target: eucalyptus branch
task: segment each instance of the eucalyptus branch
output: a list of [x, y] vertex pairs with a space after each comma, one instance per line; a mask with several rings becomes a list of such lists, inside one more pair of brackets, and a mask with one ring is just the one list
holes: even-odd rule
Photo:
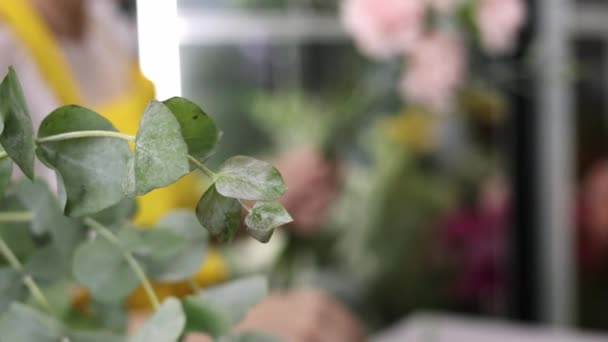
[[189, 154], [188, 158], [190, 162], [200, 170], [208, 177], [213, 181], [215, 182], [217, 175], [212, 171], [206, 167], [206, 166], [190, 155]]
[[53, 313], [49, 302], [39, 287], [31, 276], [32, 275], [25, 274], [24, 267], [4, 240], [0, 235], [0, 252], [5, 258], [11, 267], [16, 271], [24, 275], [23, 281], [25, 285], [28, 289], [35, 301], [45, 310], [49, 313]]
[[[134, 142], [136, 138], [135, 136], [113, 131], [95, 130], [90, 130], [88, 131], [78, 131], [59, 134], [37, 139], [36, 143], [43, 143], [60, 141], [83, 138], [95, 138], [93, 137], [101, 138], [105, 137], [122, 139], [130, 142]], [[211, 179], [215, 181], [217, 177], [216, 174], [195, 158], [190, 155], [188, 155], [189, 162], [195, 166]], [[0, 152], [0, 159], [1, 159], [7, 156], [6, 152]]]
[[14, 212], [0, 212], [0, 222], [28, 222], [32, 220], [33, 218], [33, 213], [29, 211], [18, 211]]
[[84, 219], [85, 223], [108, 241], [123, 251], [123, 255], [129, 265], [140, 281], [147, 295], [155, 310], [159, 309], [160, 303], [153, 289], [150, 281], [138, 261], [134, 258], [132, 254], [123, 250], [119, 240], [110, 230], [92, 218], [88, 217]]

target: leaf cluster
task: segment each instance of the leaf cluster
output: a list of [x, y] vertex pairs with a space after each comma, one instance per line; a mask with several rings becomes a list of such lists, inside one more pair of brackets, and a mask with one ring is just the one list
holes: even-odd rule
[[[235, 282], [181, 299], [169, 298], [159, 304], [149, 279], [166, 282], [188, 281], [204, 262], [209, 235], [227, 243], [235, 237], [241, 224], [241, 213], [244, 207], [247, 231], [260, 242], [268, 242], [275, 228], [292, 221], [291, 217], [277, 200], [286, 190], [282, 177], [274, 167], [266, 162], [243, 156], [230, 157], [215, 173], [205, 166], [205, 161], [214, 151], [222, 135], [211, 118], [197, 105], [184, 98], [177, 97], [161, 102], [152, 100], [143, 113], [135, 137], [118, 132], [107, 119], [91, 110], [77, 105], [63, 106], [50, 113], [35, 132], [16, 73], [11, 67], [0, 85], [0, 242], [0, 252], [6, 263], [0, 270], [0, 340], [8, 342], [71, 341], [123, 341], [121, 335], [77, 328], [69, 318], [73, 311], [69, 302], [69, 283], [86, 287], [92, 298], [90, 311], [103, 308], [120, 311], [127, 296], [139, 285], [143, 286], [156, 310], [131, 341], [178, 341], [186, 332], [199, 331], [216, 337], [225, 336], [250, 306], [258, 302], [267, 291], [266, 280], [256, 277]], [[172, 184], [191, 172], [201, 172], [210, 179], [210, 188], [202, 195], [196, 208], [169, 213], [152, 229], [137, 229], [129, 222], [137, 209], [134, 198]], [[58, 197], [34, 174], [36, 158], [54, 171], [57, 181]], [[222, 341], [269, 341], [273, 339], [247, 334], [242, 336], [222, 337]], [[28, 178], [13, 185], [11, 177], [15, 166]]]

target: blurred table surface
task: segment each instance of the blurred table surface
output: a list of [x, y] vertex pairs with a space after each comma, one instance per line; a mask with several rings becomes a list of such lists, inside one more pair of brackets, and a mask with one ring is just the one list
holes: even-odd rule
[[371, 339], [372, 342], [505, 342], [603, 342], [608, 341], [608, 335], [602, 335], [556, 328], [552, 329], [539, 326], [527, 326], [496, 320], [477, 318], [471, 318], [445, 314], [424, 313], [413, 315], [409, 318], [378, 334]]

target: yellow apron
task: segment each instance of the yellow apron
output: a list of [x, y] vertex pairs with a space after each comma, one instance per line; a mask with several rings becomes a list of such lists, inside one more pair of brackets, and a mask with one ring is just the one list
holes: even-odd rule
[[[11, 29], [18, 40], [27, 51], [38, 68], [40, 74], [61, 104], [77, 104], [86, 105], [79, 91], [78, 85], [67, 62], [53, 36], [44, 22], [30, 6], [27, 0], [0, 0], [0, 20]], [[109, 120], [121, 132], [134, 135], [137, 130], [139, 119], [148, 102], [155, 97], [152, 83], [143, 76], [134, 62], [132, 70], [132, 79], [130, 89], [119, 97], [111, 100], [94, 109]], [[135, 222], [143, 226], [155, 224], [160, 217], [172, 209], [181, 208], [193, 209], [203, 189], [193, 173], [172, 185], [137, 198], [139, 207]], [[226, 279], [226, 268], [217, 250], [211, 250], [205, 263], [195, 277], [198, 282], [202, 286]], [[157, 284], [160, 297], [188, 293], [183, 284]], [[149, 303], [139, 288], [130, 298], [130, 304], [138, 308], [147, 307]]]

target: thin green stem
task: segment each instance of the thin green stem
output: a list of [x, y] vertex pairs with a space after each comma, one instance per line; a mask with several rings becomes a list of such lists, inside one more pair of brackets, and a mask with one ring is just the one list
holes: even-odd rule
[[[131, 253], [123, 251], [123, 255], [129, 265], [140, 281], [147, 295], [155, 310], [157, 310], [160, 305], [159, 300], [155, 293], [149, 280], [139, 262], [135, 259]], [[89, 217], [84, 219], [85, 223], [108, 241], [116, 246], [120, 249], [123, 250], [119, 240], [112, 232], [100, 223]]]
[[217, 178], [217, 175], [212, 171], [206, 167], [206, 166], [190, 155], [189, 154], [188, 158], [191, 163], [199, 169], [214, 182]]
[[135, 136], [113, 131], [95, 130], [90, 130], [88, 131], [77, 131], [59, 134], [37, 139], [36, 142], [41, 143], [53, 142], [66, 140], [82, 138], [102, 137], [117, 138], [129, 141], [135, 141]]
[[[43, 143], [61, 141], [73, 139], [98, 137], [101, 138], [105, 137], [122, 139], [127, 141], [134, 142], [136, 137], [131, 135], [125, 134], [119, 132], [98, 130], [89, 130], [87, 131], [78, 131], [59, 134], [37, 139], [36, 143]], [[195, 158], [188, 154], [189, 161], [211, 179], [215, 181], [217, 177], [216, 174]], [[7, 154], [4, 152], [0, 152], [0, 160], [4, 157], [2, 153]]]
[[[23, 281], [26, 286], [34, 299], [45, 310], [50, 313], [53, 313], [49, 302], [41, 290], [30, 275], [24, 275]], [[8, 262], [13, 269], [18, 272], [24, 274], [24, 267], [4, 240], [0, 235], [0, 252]]]
[[0, 212], [0, 222], [28, 222], [32, 220], [33, 218], [33, 213], [29, 211], [20, 211], [16, 212]]

